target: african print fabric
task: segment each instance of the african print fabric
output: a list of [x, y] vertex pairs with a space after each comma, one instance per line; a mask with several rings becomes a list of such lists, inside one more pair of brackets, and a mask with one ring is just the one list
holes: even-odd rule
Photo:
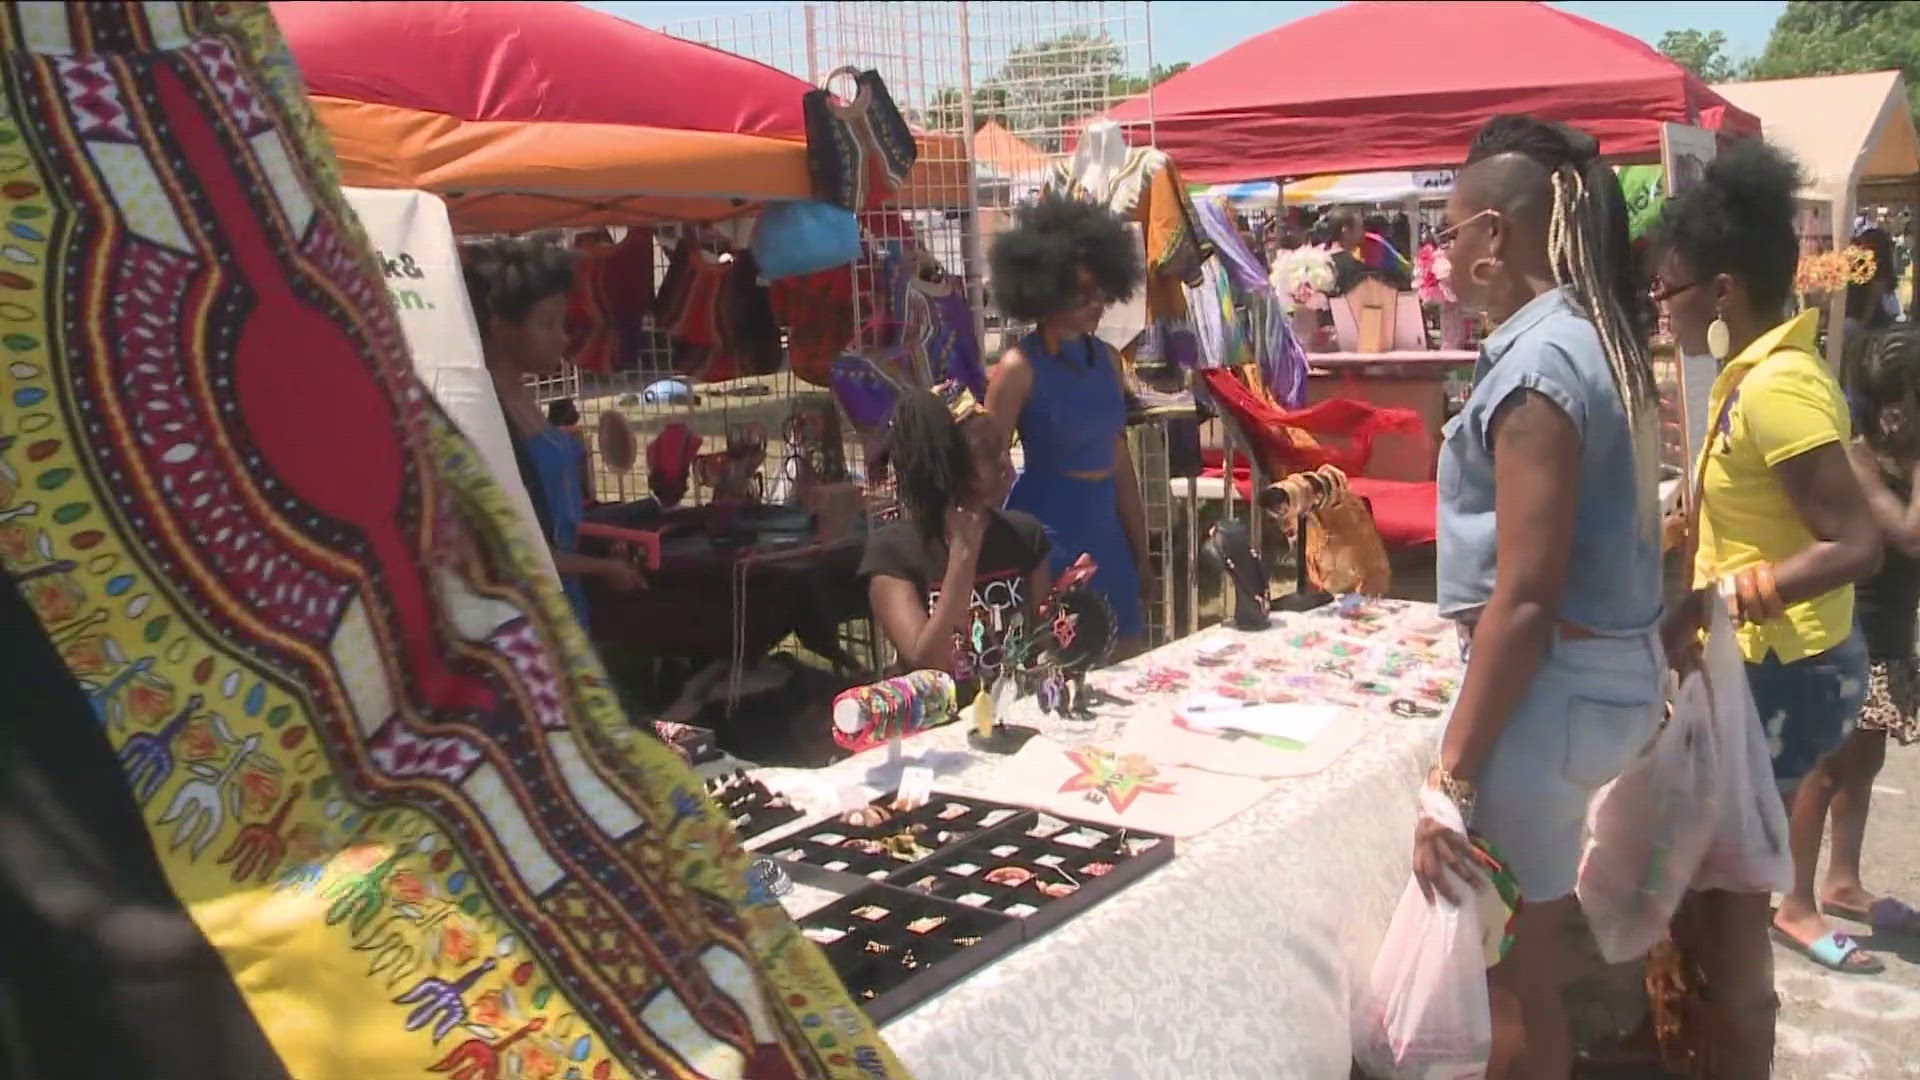
[[305, 1080], [674, 1077], [885, 1077], [903, 1073], [821, 957], [749, 873], [737, 840], [670, 749], [628, 727], [556, 585], [543, 579], [481, 461], [416, 381], [381, 274], [341, 196], [296, 75], [264, 5], [28, 3], [0, 10], [7, 89], [0, 142], [0, 558], [88, 698], [118, 758], [171, 887], [220, 954], [290, 1073]]

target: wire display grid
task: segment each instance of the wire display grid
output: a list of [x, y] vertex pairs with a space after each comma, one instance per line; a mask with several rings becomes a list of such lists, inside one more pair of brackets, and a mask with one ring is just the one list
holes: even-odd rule
[[[849, 99], [855, 91], [841, 69], [876, 70], [917, 135], [919, 158], [912, 176], [890, 205], [902, 231], [965, 287], [985, 357], [995, 358], [1027, 328], [1009, 325], [994, 312], [985, 253], [1018, 204], [1037, 195], [1085, 122], [1151, 86], [1151, 7], [1143, 0], [1057, 0], [1037, 3], [925, 2], [806, 4], [681, 21], [660, 30], [767, 64]], [[540, 401], [572, 398], [588, 438], [595, 496], [608, 502], [647, 495], [647, 478], [608, 469], [591, 434], [606, 413], [620, 413], [644, 447], [672, 422], [686, 423], [707, 453], [724, 447], [729, 430], [758, 422], [767, 433], [766, 494], [769, 502], [782, 500], [786, 419], [801, 402], [832, 402], [831, 393], [798, 379], [788, 365], [769, 375], [691, 385], [688, 398], [648, 396], [647, 388], [668, 380], [685, 381], [669, 339], [649, 322], [644, 341], [626, 367], [607, 374], [568, 369], [534, 384]], [[1163, 454], [1138, 469], [1149, 505], [1164, 508], [1149, 524], [1163, 588], [1172, 588], [1173, 517], [1163, 490], [1167, 485]], [[876, 513], [891, 509], [890, 484], [866, 471], [868, 447], [842, 415], [845, 459]], [[883, 268], [872, 244], [855, 268], [854, 324], [867, 339], [891, 314], [864, 309]], [[656, 229], [655, 280], [660, 281], [679, 230], [720, 230], [744, 248], [744, 223], [664, 225]], [[1170, 595], [1150, 615], [1155, 643], [1166, 639]], [[696, 485], [686, 499], [697, 506], [711, 495]], [[930, 382], [940, 373], [917, 372]]]

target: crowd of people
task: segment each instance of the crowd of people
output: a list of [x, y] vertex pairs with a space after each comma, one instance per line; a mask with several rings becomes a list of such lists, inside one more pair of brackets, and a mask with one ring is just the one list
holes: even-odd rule
[[[1704, 891], [1689, 898], [1676, 931], [1715, 988], [1706, 1015], [1723, 1075], [1764, 1075], [1772, 1052], [1771, 939], [1836, 972], [1877, 973], [1882, 963], [1829, 919], [1920, 934], [1920, 912], [1862, 882], [1861, 852], [1874, 780], [1893, 741], [1920, 738], [1920, 664], [1913, 655], [1920, 594], [1920, 334], [1898, 321], [1887, 233], [1862, 234], [1884, 272], [1848, 294], [1850, 349], [1838, 378], [1820, 358], [1818, 311], [1789, 312], [1800, 245], [1793, 226], [1799, 167], [1761, 140], [1734, 145], [1666, 207], [1652, 249], [1628, 243], [1625, 198], [1592, 138], [1566, 125], [1502, 116], [1479, 133], [1434, 242], [1449, 251], [1454, 294], [1490, 322], [1468, 403], [1445, 430], [1441, 448], [1437, 602], [1460, 627], [1467, 673], [1428, 783], [1458, 805], [1470, 833], [1515, 876], [1524, 898], [1509, 955], [1489, 972], [1497, 1076], [1567, 1076], [1573, 1047], [1559, 993], [1569, 962], [1564, 938], [1589, 802], [1645, 745], [1659, 724], [1668, 668], [1684, 668], [1697, 650], [1709, 595], [1727, 603], [1789, 818], [1794, 884], [1775, 909], [1768, 894]], [[1142, 268], [1122, 222], [1101, 207], [1052, 193], [1023, 208], [992, 250], [998, 301], [1007, 317], [1034, 327], [995, 364], [985, 401], [951, 383], [897, 401], [885, 453], [905, 514], [871, 535], [862, 567], [874, 616], [906, 667], [955, 669], [957, 639], [985, 652], [1074, 559], [1090, 554], [1123, 639], [1138, 644], [1147, 574], [1139, 488], [1126, 445], [1121, 358], [1095, 335], [1105, 310], [1140, 288]], [[629, 572], [572, 553], [578, 523], [571, 443], [555, 436], [524, 391], [524, 377], [558, 364], [566, 271], [558, 251], [520, 240], [470, 247], [469, 284], [524, 472], [563, 577]], [[1665, 596], [1657, 481], [1660, 409], [1648, 341], [1662, 312], [1681, 351], [1717, 361], [1707, 445], [1698, 449], [1698, 522], [1690, 590]], [[1323, 221], [1342, 286], [1394, 272], [1389, 223], [1338, 212]], [[1415, 827], [1414, 872], [1436, 903], [1457, 899], [1453, 876], [1475, 877], [1469, 839], [1425, 817]], [[1815, 872], [1829, 827], [1834, 847], [1823, 880]], [[1018, 439], [1025, 463], [1017, 478], [1008, 449]]]
[[[663, 747], [622, 745], [599, 725], [617, 710], [569, 613], [584, 622], [588, 575], [617, 590], [645, 586], [629, 561], [580, 554], [585, 455], [564, 414], [542, 412], [526, 382], [563, 362], [571, 255], [542, 237], [468, 244], [465, 279], [517, 460], [569, 605], [532, 590], [490, 483], [470, 480], [445, 417], [408, 414], [394, 386], [406, 360], [392, 327], [368, 259], [316, 151], [291, 135], [292, 163], [343, 255], [341, 311], [321, 318], [267, 230], [288, 220], [249, 199], [221, 109], [158, 62], [127, 67], [128, 94], [188, 134], [165, 179], [215, 192], [178, 204], [215, 266], [238, 252], [264, 315], [222, 306], [234, 324], [174, 350], [189, 378], [155, 384], [149, 413], [206, 391], [265, 449], [231, 449], [216, 467], [258, 481], [290, 549], [355, 581], [337, 625], [267, 589], [212, 597], [172, 629], [140, 630], [150, 594], [121, 602], [120, 640], [153, 644], [191, 629], [207, 659], [144, 658], [201, 688], [173, 723], [185, 723], [216, 689], [284, 734], [235, 742], [231, 767], [261, 817], [218, 863], [236, 885], [262, 843], [276, 852], [255, 893], [292, 896], [262, 936], [234, 943], [243, 919], [187, 907], [169, 874], [201, 854], [188, 831], [242, 804], [216, 786], [161, 854], [131, 776], [173, 761], [162, 738], [126, 735], [81, 674], [68, 614], [3, 581], [0, 668], [18, 700], [0, 747], [0, 897], [10, 960], [0, 971], [0, 1068], [85, 1059], [94, 1075], [265, 1077], [301, 1072], [279, 1060], [357, 1062], [388, 1052], [431, 1071], [480, 1076], [500, 1047], [542, 1029], [543, 1015], [500, 1037], [423, 1050], [411, 1033], [467, 1007], [461, 993], [496, 969], [517, 988], [579, 948], [460, 927], [493, 907], [566, 934], [573, 924], [535, 909], [565, 881], [607, 924], [623, 979], [674, 979], [702, 1007], [659, 1028], [752, 1076], [899, 1076], [878, 1034], [750, 873], [729, 827], [683, 785], [698, 783]], [[1773, 942], [1833, 971], [1871, 975], [1882, 963], [1831, 920], [1920, 934], [1920, 911], [1868, 886], [1861, 857], [1874, 782], [1893, 743], [1920, 738], [1920, 335], [1897, 311], [1888, 235], [1862, 235], [1887, 270], [1849, 296], [1847, 355], [1837, 375], [1821, 360], [1819, 310], [1794, 311], [1796, 163], [1759, 139], [1732, 145], [1665, 208], [1651, 254], [1628, 243], [1625, 199], [1594, 138], [1567, 125], [1504, 115], [1479, 131], [1445, 213], [1452, 292], [1491, 323], [1464, 411], [1447, 424], [1440, 447], [1437, 604], [1458, 626], [1467, 670], [1425, 786], [1458, 808], [1466, 833], [1424, 815], [1413, 824], [1412, 871], [1432, 903], [1456, 903], [1492, 854], [1524, 897], [1505, 958], [1488, 970], [1495, 1077], [1569, 1077], [1574, 1047], [1560, 993], [1587, 807], [1660, 726], [1669, 672], [1695, 666], [1712, 603], [1726, 605], [1789, 824], [1793, 880], [1785, 895], [1700, 889], [1675, 920], [1674, 936], [1712, 988], [1697, 1011], [1716, 1077], [1767, 1076], [1774, 1042]], [[1140, 645], [1151, 582], [1139, 481], [1127, 446], [1123, 358], [1096, 334], [1106, 310], [1141, 289], [1144, 267], [1127, 225], [1105, 208], [1051, 193], [1020, 209], [991, 252], [998, 305], [1031, 330], [996, 363], [984, 399], [952, 382], [900, 394], [884, 438], [903, 516], [869, 535], [862, 568], [874, 617], [907, 667], [955, 669], [957, 637], [979, 655], [1071, 565], [1089, 555], [1124, 651]], [[1660, 404], [1649, 341], [1663, 313], [1681, 351], [1717, 362], [1685, 588], [1667, 587], [1658, 485]], [[369, 994], [360, 974], [394, 948], [305, 930], [370, 922], [388, 875], [423, 900], [423, 873], [442, 871], [458, 851], [485, 880], [435, 940], [468, 974]], [[600, 842], [532, 891], [472, 841], [483, 813], [514, 812], [576, 853], [601, 827], [543, 784], [567, 769], [550, 732], [608, 762], [600, 805], [635, 819], [622, 847]], [[376, 738], [421, 717], [483, 749], [491, 789], [469, 802], [394, 783], [361, 810]], [[136, 507], [88, 540], [161, 549], [217, 519], [157, 482], [128, 495], [70, 469], [39, 479], [41, 491], [80, 481]], [[1405, 224], [1335, 215], [1326, 222], [1344, 279], [1404, 273]], [[75, 286], [103, 355], [32, 353], [67, 374], [148, 362], [129, 334], [111, 335], [98, 273]], [[117, 234], [132, 212], [94, 198], [77, 157], [45, 172], [78, 236]], [[249, 755], [276, 743], [341, 796], [282, 838], [276, 831], [303, 792]], [[370, 451], [341, 483], [337, 418], [280, 401], [329, 378], [355, 392], [334, 402]], [[404, 1030], [337, 1050], [315, 1033], [389, 1002], [414, 1008]], [[585, 980], [525, 992], [536, 1009], [557, 994], [582, 1016], [639, 1010]], [[181, 567], [183, 544], [138, 562], [167, 592], [240, 576]], [[81, 9], [109, 41], [161, 41], [145, 10]], [[270, 18], [207, 25], [258, 51], [235, 54], [249, 73], [272, 69]], [[342, 679], [331, 713], [287, 691], [316, 656]], [[680, 1062], [683, 1050], [636, 1041], [599, 1061]], [[135, 439], [74, 422], [68, 437], [133, 457]], [[32, 129], [21, 167], [80, 142]], [[161, 466], [216, 455], [212, 440], [166, 448]], [[146, 389], [98, 378], [118, 417]], [[831, 1014], [848, 1054], [807, 1032]], [[378, 506], [344, 497], [356, 485], [386, 492]], [[225, 722], [192, 732], [213, 753]]]
[[[1789, 821], [1794, 883], [1775, 911], [1767, 893], [1691, 895], [1675, 933], [1711, 989], [1700, 1011], [1716, 1077], [1769, 1074], [1775, 1012], [1770, 937], [1828, 969], [1871, 974], [1882, 965], [1828, 918], [1846, 918], [1892, 934], [1920, 930], [1912, 907], [1866, 889], [1860, 867], [1869, 798], [1890, 737], [1908, 742], [1915, 726], [1914, 631], [1920, 596], [1916, 570], [1920, 334], [1866, 319], [1838, 379], [1820, 357], [1817, 309], [1790, 313], [1799, 247], [1792, 215], [1801, 172], [1781, 151], [1756, 139], [1723, 151], [1701, 182], [1664, 207], [1651, 276], [1628, 243], [1620, 188], [1588, 136], [1566, 126], [1502, 117], [1483, 129], [1446, 212], [1454, 291], [1493, 322], [1465, 411], [1448, 426], [1440, 458], [1439, 603], [1462, 626], [1469, 668], [1428, 783], [1458, 804], [1471, 834], [1487, 839], [1518, 880], [1525, 898], [1509, 955], [1489, 973], [1495, 1040], [1491, 1076], [1568, 1076], [1573, 1052], [1560, 992], [1567, 968], [1564, 934], [1587, 808], [1597, 790], [1620, 773], [1659, 723], [1666, 669], [1695, 663], [1710, 598], [1728, 605]], [[1646, 340], [1661, 309], [1682, 352], [1717, 361], [1707, 439], [1696, 460], [1699, 498], [1693, 589], [1664, 599], [1654, 466], [1657, 405]], [[1467, 839], [1426, 818], [1415, 828], [1415, 875], [1438, 895], [1452, 892], [1449, 871], [1474, 876]], [[1823, 881], [1815, 881], [1821, 840], [1830, 822], [1835, 850]]]

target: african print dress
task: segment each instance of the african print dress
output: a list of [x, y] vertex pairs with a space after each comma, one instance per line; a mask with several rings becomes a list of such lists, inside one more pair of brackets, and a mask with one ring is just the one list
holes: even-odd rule
[[[143, 820], [166, 885], [213, 947], [287, 1073], [305, 1080], [420, 1078], [884, 1077], [904, 1074], [819, 954], [750, 874], [737, 840], [672, 751], [629, 728], [557, 586], [544, 579], [482, 461], [415, 379], [381, 273], [341, 196], [297, 77], [263, 4], [35, 4], [0, 8], [6, 93], [0, 136], [0, 562], [33, 616], [13, 623], [88, 696], [104, 761], [118, 757], [128, 811]], [[12, 715], [0, 729], [0, 763], [30, 752], [41, 718]], [[34, 975], [0, 956], [8, 981], [31, 992]], [[12, 772], [0, 769], [0, 809], [15, 807]], [[131, 864], [143, 853], [84, 845]], [[161, 1075], [129, 1060], [120, 1075]]]

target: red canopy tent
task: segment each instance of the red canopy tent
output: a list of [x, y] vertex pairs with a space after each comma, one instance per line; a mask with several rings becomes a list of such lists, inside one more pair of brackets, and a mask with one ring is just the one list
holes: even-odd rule
[[[668, 35], [571, 2], [274, 2], [272, 9], [339, 160], [343, 183], [357, 186], [423, 189], [446, 196], [456, 230], [482, 231], [723, 218], [763, 202], [810, 197], [802, 100], [809, 83], [756, 61]], [[965, 154], [927, 154], [924, 135], [922, 157], [897, 205], [946, 206], [966, 190]]]
[[1699, 80], [1640, 40], [1541, 3], [1435, 2], [1357, 2], [1289, 23], [1234, 47], [1117, 106], [1108, 117], [1126, 126], [1153, 124], [1155, 145], [1170, 154], [1189, 181], [1207, 183], [1456, 165], [1465, 158], [1473, 133], [1492, 115], [1519, 112], [1569, 122], [1597, 137], [1608, 157], [1657, 159], [1661, 122], [1716, 125], [1732, 134], [1759, 134], [1759, 121], [1727, 103]]

